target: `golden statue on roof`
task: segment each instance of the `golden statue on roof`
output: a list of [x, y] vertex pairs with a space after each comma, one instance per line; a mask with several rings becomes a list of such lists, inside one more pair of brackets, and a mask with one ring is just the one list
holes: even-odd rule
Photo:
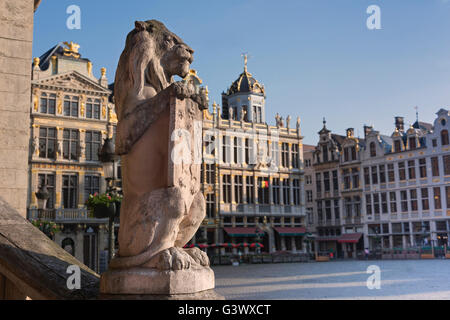
[[71, 41], [70, 43], [68, 42], [64, 42], [64, 45], [68, 46], [66, 47], [68, 48], [64, 48], [64, 55], [67, 56], [72, 56], [78, 59], [80, 56], [80, 55], [78, 51], [80, 47], [80, 45]]

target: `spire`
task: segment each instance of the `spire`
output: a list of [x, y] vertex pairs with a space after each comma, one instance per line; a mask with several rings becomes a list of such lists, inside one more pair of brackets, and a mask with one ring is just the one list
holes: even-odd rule
[[241, 55], [244, 59], [244, 72], [247, 73], [247, 69], [248, 59], [249, 58], [248, 53], [244, 53]]
[[416, 113], [416, 120], [418, 124], [419, 122], [419, 107], [417, 106], [415, 107]]

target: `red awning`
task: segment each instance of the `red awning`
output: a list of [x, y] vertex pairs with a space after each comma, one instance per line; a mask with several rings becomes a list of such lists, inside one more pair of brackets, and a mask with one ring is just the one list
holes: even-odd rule
[[340, 243], [358, 243], [361, 238], [363, 234], [361, 233], [355, 233], [353, 234], [345, 234], [340, 237], [338, 241]]
[[257, 228], [256, 228], [255, 228], [235, 227], [237, 228], [224, 228], [225, 232], [231, 237], [249, 237], [264, 236], [265, 234], [264, 232]]
[[300, 227], [274, 227], [275, 230], [282, 236], [304, 236], [306, 233], [306, 228]]

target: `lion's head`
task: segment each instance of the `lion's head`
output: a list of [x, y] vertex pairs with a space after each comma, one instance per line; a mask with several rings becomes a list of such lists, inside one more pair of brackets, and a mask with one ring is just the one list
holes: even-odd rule
[[163, 23], [156, 20], [150, 20], [148, 21], [137, 21], [133, 30], [128, 34], [125, 47], [120, 59], [116, 74], [115, 85], [115, 96], [116, 110], [119, 120], [125, 115], [125, 109], [133, 109], [140, 101], [151, 98], [148, 92], [158, 93], [170, 85], [173, 81], [173, 76], [177, 75], [183, 78], [188, 74], [193, 58], [193, 50], [183, 42], [183, 40], [166, 28]]

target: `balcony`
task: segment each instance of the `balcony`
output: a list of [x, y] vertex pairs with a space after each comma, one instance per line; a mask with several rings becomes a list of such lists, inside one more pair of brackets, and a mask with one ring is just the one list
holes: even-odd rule
[[34, 209], [28, 209], [28, 220], [36, 220], [38, 219], [43, 220], [52, 221], [56, 223], [77, 223], [81, 222], [98, 223], [107, 223], [109, 219], [98, 219], [90, 217], [87, 209], [48, 209], [44, 210]]
[[280, 215], [280, 216], [284, 215], [307, 216], [304, 212], [304, 208], [300, 206], [288, 206], [278, 205], [256, 204], [220, 204], [220, 213], [225, 214], [240, 213], [244, 215]]

